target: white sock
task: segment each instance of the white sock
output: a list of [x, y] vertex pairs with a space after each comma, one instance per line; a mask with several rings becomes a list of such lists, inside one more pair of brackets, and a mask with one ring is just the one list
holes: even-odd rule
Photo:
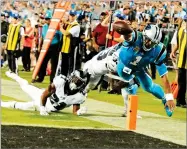
[[128, 96], [129, 94], [124, 87], [123, 89], [122, 87], [121, 91], [124, 102], [124, 109], [125, 107], [124, 111], [127, 111], [128, 107]]
[[16, 102], [14, 107], [15, 109], [24, 110], [35, 111], [35, 107], [33, 102]]
[[1, 101], [1, 107], [8, 108], [14, 108], [14, 104], [17, 103], [15, 101], [7, 102], [5, 102]]

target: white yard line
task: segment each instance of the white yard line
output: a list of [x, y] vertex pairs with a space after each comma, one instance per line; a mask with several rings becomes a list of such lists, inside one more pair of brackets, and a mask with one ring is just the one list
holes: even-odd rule
[[[186, 122], [170, 118], [156, 114], [148, 112], [140, 111], [137, 112], [144, 118], [140, 119], [137, 119], [137, 129], [135, 132], [139, 133], [164, 140], [183, 145], [186, 145]], [[81, 116], [88, 119], [115, 126], [116, 127], [121, 128], [121, 130], [126, 130], [126, 118], [122, 117], [120, 117], [123, 112], [123, 107], [108, 103], [95, 100], [91, 99], [87, 99], [87, 101], [81, 106], [85, 106], [88, 108], [88, 112], [85, 116]], [[26, 94], [23, 93], [16, 82], [5, 80], [2, 79], [2, 95], [9, 96], [18, 99], [24, 100], [28, 100], [29, 99]], [[72, 108], [69, 108], [64, 111], [72, 112]], [[47, 126], [50, 127], [54, 127], [52, 126]], [[38, 125], [41, 126], [43, 125]]]

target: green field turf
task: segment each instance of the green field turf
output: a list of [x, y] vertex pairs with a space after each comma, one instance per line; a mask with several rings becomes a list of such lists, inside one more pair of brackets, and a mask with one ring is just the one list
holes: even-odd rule
[[[116, 127], [102, 123], [86, 119], [87, 118], [79, 117], [77, 116], [68, 111], [67, 110], [54, 113], [49, 116], [40, 116], [39, 112], [37, 111], [24, 111], [13, 109], [2, 108], [2, 124], [7, 124], [26, 125], [34, 125], [50, 127], [64, 127], [91, 128], [107, 128], [107, 129], [111, 128], [116, 128]], [[2, 101], [11, 101], [9, 100], [19, 101], [19, 100], [6, 96], [2, 96], [0, 97], [4, 100]]]
[[[17, 110], [12, 110], [3, 108], [2, 111], [2, 122], [5, 123], [11, 122], [9, 123], [17, 122], [25, 124], [29, 123], [30, 124], [42, 124], [60, 126], [64, 126], [89, 127], [98, 128], [96, 127], [103, 128], [112, 128], [112, 126], [105, 124], [93, 121], [80, 117], [75, 116], [70, 113], [67, 112], [57, 113], [54, 114], [49, 117], [41, 117], [38, 112], [25, 112]], [[166, 116], [164, 108], [160, 101], [151, 95], [147, 93], [140, 88], [138, 91], [139, 102], [138, 107], [139, 110], [150, 112]], [[100, 101], [102, 101], [114, 104], [123, 106], [123, 100], [121, 96], [122, 95], [110, 95], [106, 93], [108, 92], [103, 91], [100, 93], [97, 91], [91, 91], [88, 96], [90, 98]], [[186, 121], [186, 109], [178, 108], [176, 108], [173, 115], [172, 119], [177, 119], [181, 120]], [[43, 83], [35, 83], [34, 85], [41, 88], [44, 88], [48, 86], [49, 78], [47, 75]], [[31, 80], [31, 72], [20, 72], [20, 76], [26, 79], [30, 82]], [[6, 69], [2, 69], [1, 72], [1, 76], [3, 79], [12, 80], [5, 76], [5, 71], [7, 71]], [[170, 81], [174, 80], [175, 76], [175, 72], [169, 72], [169, 77]], [[161, 79], [157, 76], [156, 82], [160, 84], [161, 84]], [[2, 96], [2, 99], [5, 100], [10, 99], [7, 94], [7, 96]], [[67, 121], [70, 120], [72, 121]]]

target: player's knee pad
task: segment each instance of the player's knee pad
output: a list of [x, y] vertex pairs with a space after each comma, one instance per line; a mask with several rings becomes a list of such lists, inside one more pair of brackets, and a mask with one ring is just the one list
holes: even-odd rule
[[129, 87], [124, 88], [120, 91], [122, 91], [122, 96], [126, 96], [128, 93], [128, 95], [133, 94], [133, 95], [137, 93], [138, 85], [136, 84], [132, 84], [134, 85], [129, 85]]

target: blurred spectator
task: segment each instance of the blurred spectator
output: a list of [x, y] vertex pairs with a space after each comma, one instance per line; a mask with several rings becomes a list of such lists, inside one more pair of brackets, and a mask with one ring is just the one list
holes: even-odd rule
[[1, 45], [2, 48], [0, 53], [1, 59], [1, 68], [4, 64], [4, 63], [7, 59], [7, 57], [5, 49], [4, 49], [7, 38], [9, 24], [5, 19], [5, 13], [1, 13], [1, 41], [2, 47]]
[[[56, 31], [50, 46], [47, 52], [40, 69], [38, 74], [38, 78], [35, 80], [33, 80], [33, 84], [35, 82], [43, 82], [44, 78], [46, 74], [47, 65], [50, 59], [51, 59], [51, 68], [50, 83], [52, 83], [54, 77], [55, 77], [57, 65], [58, 64], [59, 48], [61, 47], [59, 47], [62, 35], [62, 33], [58, 30]], [[43, 25], [42, 30], [42, 34], [39, 45], [39, 51], [43, 50], [42, 49], [42, 46], [46, 35], [48, 30], [51, 19], [51, 16], [46, 15], [45, 18], [46, 23]]]
[[25, 26], [23, 38], [23, 46], [24, 46], [22, 54], [23, 70], [24, 71], [30, 71], [31, 64], [31, 60], [30, 56], [32, 44], [33, 44], [34, 34], [34, 30], [31, 26], [31, 23], [29, 19], [28, 18], [25, 22]]
[[108, 31], [108, 27], [104, 26], [101, 25], [101, 24], [105, 18], [107, 14], [104, 12], [102, 12], [100, 16], [100, 22], [93, 31], [92, 35], [93, 39], [93, 46], [97, 52], [98, 52], [105, 49], [106, 37], [106, 35]]
[[138, 31], [143, 32], [144, 29], [146, 25], [146, 22], [141, 22], [139, 25]]
[[[124, 39], [123, 35], [121, 35], [115, 31], [113, 31], [113, 29], [111, 29], [112, 31], [109, 33], [107, 33], [106, 38], [112, 41], [111, 46], [113, 46], [124, 41]], [[110, 78], [109, 77], [108, 83], [109, 81], [109, 89], [108, 94], [114, 94], [118, 93], [118, 91], [113, 89], [114, 80]], [[103, 26], [107, 26], [107, 27], [109, 26], [108, 22], [109, 24], [109, 19], [111, 18], [112, 12], [109, 12], [109, 13], [102, 23], [101, 25]], [[125, 19], [125, 17], [124, 16], [120, 14], [116, 14], [114, 18], [114, 22], [121, 21]]]
[[18, 23], [18, 16], [19, 18], [18, 14], [13, 14], [12, 17], [13, 15], [12, 20], [12, 22], [9, 26], [8, 35], [6, 43], [5, 48], [7, 51], [8, 58], [8, 62], [9, 68], [11, 72], [17, 73], [16, 58], [18, 53], [17, 52], [21, 49], [23, 49], [23, 41], [21, 40], [23, 35], [24, 35], [24, 29], [21, 25], [21, 24]]
[[71, 73], [74, 69], [79, 69], [80, 67], [80, 59], [78, 50], [79, 46], [80, 38], [79, 40], [80, 32], [80, 26], [76, 20], [77, 18], [77, 12], [72, 10], [72, 11], [69, 12], [68, 18], [68, 22], [67, 23], [64, 19], [60, 27], [60, 31], [62, 32], [63, 36], [63, 42], [61, 52], [62, 56], [61, 69], [61, 73], [66, 76]]
[[135, 21], [136, 17], [136, 13], [132, 8], [131, 10], [130, 6], [126, 5], [123, 10], [123, 13], [125, 20], [128, 20], [132, 22], [133, 21]]
[[175, 44], [170, 55], [171, 59], [177, 58], [176, 57], [176, 51], [179, 50], [179, 55], [177, 64], [178, 68], [178, 86], [179, 90], [178, 91], [177, 102], [176, 106], [185, 108], [187, 107], [186, 104], [186, 71], [187, 67], [186, 58], [187, 46], [186, 42], [187, 36], [187, 31], [186, 27], [187, 23], [187, 15], [185, 15], [183, 19], [182, 23], [179, 29], [180, 30], [176, 30], [175, 34], [174, 34], [172, 43]]
[[5, 17], [5, 13], [1, 13], [1, 35], [7, 35], [8, 31], [9, 24], [6, 20]]
[[[110, 33], [107, 33], [106, 38], [112, 41], [111, 46], [114, 46], [115, 44], [120, 43], [124, 41], [123, 35], [121, 35], [115, 31], [114, 32], [111, 26], [111, 30]], [[109, 20], [112, 14], [113, 13], [109, 13], [109, 15], [107, 15], [107, 16], [103, 22], [102, 21], [102, 26], [107, 26], [107, 27], [109, 26], [108, 22], [109, 24]], [[114, 22], [121, 21], [125, 19], [125, 17], [121, 14], [116, 14], [114, 18]]]
[[82, 8], [79, 15], [77, 19], [79, 23], [84, 19], [85, 19], [85, 18], [87, 11], [86, 12], [87, 8], [88, 8], [90, 7], [86, 4], [83, 4]]

